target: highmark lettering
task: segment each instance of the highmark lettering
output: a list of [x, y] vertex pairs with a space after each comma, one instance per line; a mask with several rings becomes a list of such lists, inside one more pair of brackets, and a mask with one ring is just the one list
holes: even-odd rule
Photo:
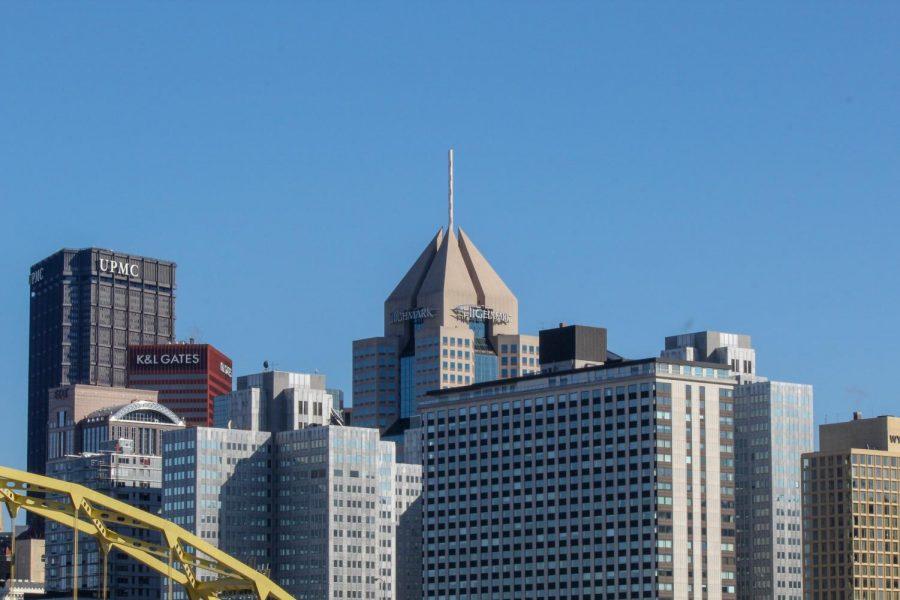
[[496, 311], [493, 309], [482, 306], [470, 305], [460, 305], [451, 310], [457, 319], [466, 322], [471, 322], [490, 321], [501, 324], [506, 324], [510, 322], [511, 318], [509, 313]]
[[425, 307], [401, 311], [394, 311], [391, 315], [391, 323], [396, 323], [408, 321], [420, 321], [427, 318], [434, 318], [434, 312], [432, 308]]
[[150, 354], [140, 354], [136, 356], [136, 364], [141, 365], [195, 365], [200, 364], [200, 354], [194, 353], [190, 354], [182, 353], [180, 354], [164, 354], [160, 355]]
[[138, 265], [135, 263], [130, 263], [111, 259], [99, 258], [99, 271], [109, 273], [116, 275], [121, 275], [136, 278], [140, 277], [140, 271]]
[[233, 372], [232, 367], [224, 363], [220, 363], [219, 367], [221, 372], [229, 377], [231, 377]]

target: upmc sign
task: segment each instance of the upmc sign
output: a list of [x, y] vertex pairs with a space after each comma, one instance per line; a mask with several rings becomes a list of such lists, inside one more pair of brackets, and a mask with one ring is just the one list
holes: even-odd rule
[[140, 270], [138, 264], [112, 259], [100, 258], [98, 261], [98, 267], [101, 272], [124, 276], [132, 278], [140, 278]]

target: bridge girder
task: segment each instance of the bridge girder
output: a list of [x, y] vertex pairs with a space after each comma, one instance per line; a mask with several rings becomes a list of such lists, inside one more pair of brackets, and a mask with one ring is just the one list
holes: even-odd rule
[[[190, 600], [209, 600], [226, 591], [251, 591], [261, 600], [293, 600], [292, 596], [266, 576], [177, 525], [162, 518], [80, 485], [22, 471], [0, 466], [0, 497], [12, 518], [21, 509], [67, 526], [93, 538], [106, 554], [112, 549], [119, 550], [183, 587]], [[155, 544], [120, 534], [113, 527], [129, 527], [157, 532], [165, 545]], [[210, 573], [213, 578], [198, 577], [198, 571]], [[27, 494], [42, 493], [45, 497]]]

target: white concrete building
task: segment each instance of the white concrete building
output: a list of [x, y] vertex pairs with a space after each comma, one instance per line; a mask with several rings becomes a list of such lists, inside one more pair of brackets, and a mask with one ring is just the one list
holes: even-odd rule
[[736, 377], [722, 365], [666, 359], [616, 360], [606, 364], [433, 392], [419, 406], [423, 431], [424, 598], [469, 600], [658, 598], [727, 600], [735, 598], [733, 392]]

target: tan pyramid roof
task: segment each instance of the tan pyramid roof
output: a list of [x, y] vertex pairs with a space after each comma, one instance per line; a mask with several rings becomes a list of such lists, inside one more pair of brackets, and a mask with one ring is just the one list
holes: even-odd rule
[[510, 323], [494, 323], [494, 333], [518, 333], [518, 312], [517, 299], [467, 235], [460, 229], [458, 238], [452, 230], [444, 234], [442, 229], [429, 244], [385, 302], [385, 332], [389, 334], [405, 336], [406, 323], [392, 323], [392, 315], [398, 311], [426, 308], [433, 312], [435, 316], [424, 321], [423, 326], [464, 326], [453, 314], [454, 307], [469, 305], [484, 306], [511, 315]]
[[459, 233], [460, 245], [471, 277], [478, 294], [478, 303], [485, 306], [495, 306], [508, 304], [510, 298], [515, 299], [515, 297], [490, 264], [483, 256], [461, 227]]
[[[395, 288], [388, 298], [388, 302], [413, 298], [417, 296], [420, 285], [424, 280], [433, 259], [442, 242], [444, 230], [440, 228], [434, 237], [424, 249], [414, 264]], [[401, 308], [414, 308], [410, 306], [405, 306]]]

